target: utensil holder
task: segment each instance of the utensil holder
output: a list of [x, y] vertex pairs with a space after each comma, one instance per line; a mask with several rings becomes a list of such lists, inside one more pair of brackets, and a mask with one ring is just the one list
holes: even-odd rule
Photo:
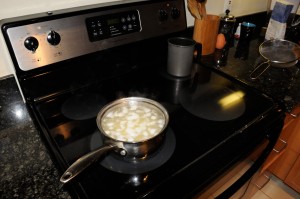
[[214, 53], [215, 49], [216, 41], [219, 28], [220, 21], [220, 17], [216, 15], [207, 15], [205, 18], [201, 19], [195, 19], [194, 26], [193, 39], [197, 42], [202, 44], [202, 55], [208, 55]]

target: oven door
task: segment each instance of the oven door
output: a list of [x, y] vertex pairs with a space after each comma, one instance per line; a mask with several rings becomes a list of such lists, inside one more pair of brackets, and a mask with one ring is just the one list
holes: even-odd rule
[[247, 157], [239, 161], [231, 168], [214, 181], [205, 189], [197, 194], [194, 198], [197, 199], [206, 199], [212, 197], [218, 199], [225, 199], [229, 198], [233, 196], [240, 198], [253, 194], [256, 192], [251, 192], [249, 187], [249, 183], [253, 183], [257, 188], [261, 188], [270, 180], [268, 172], [264, 172], [262, 169], [263, 164], [269, 155], [272, 151], [277, 141], [283, 126], [282, 121], [277, 125], [271, 129], [266, 132], [266, 138], [259, 143]]

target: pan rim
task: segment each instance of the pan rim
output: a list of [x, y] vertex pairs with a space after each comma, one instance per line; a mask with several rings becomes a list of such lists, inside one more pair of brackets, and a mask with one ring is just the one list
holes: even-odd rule
[[[124, 98], [120, 98], [113, 101], [105, 105], [99, 112], [96, 119], [96, 122], [101, 134], [105, 136], [110, 140], [116, 142], [132, 144], [139, 144], [139, 143], [143, 144], [143, 143], [156, 138], [158, 136], [164, 132], [168, 125], [169, 121], [169, 115], [167, 111], [163, 105], [156, 101], [148, 98], [142, 97], [126, 97]], [[131, 141], [125, 141], [117, 139], [114, 138], [108, 135], [102, 127], [101, 124], [101, 120], [105, 113], [111, 108], [117, 105], [132, 102], [132, 101], [139, 102], [144, 102], [156, 107], [157, 109], [161, 111], [165, 118], [165, 122], [163, 127], [161, 128], [159, 133], [146, 139], [135, 141], [129, 142]]]

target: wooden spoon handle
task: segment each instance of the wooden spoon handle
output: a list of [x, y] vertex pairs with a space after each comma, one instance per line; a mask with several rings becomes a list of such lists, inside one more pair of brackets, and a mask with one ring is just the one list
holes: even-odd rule
[[197, 1], [195, 0], [188, 0], [188, 8], [192, 16], [193, 16], [197, 19], [201, 19], [201, 14], [200, 16], [199, 10], [197, 6]]
[[200, 3], [201, 5], [201, 13], [203, 18], [206, 18], [207, 14], [206, 9], [206, 4], [205, 6], [206, 1]]

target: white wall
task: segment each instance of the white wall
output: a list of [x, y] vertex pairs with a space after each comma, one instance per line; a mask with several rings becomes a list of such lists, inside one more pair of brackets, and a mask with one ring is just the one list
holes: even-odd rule
[[[231, 5], [231, 14], [237, 17], [255, 13], [260, 12], [266, 11], [267, 10], [267, 6], [268, 0], [231, 0], [232, 4]], [[206, 5], [207, 9], [207, 13], [219, 15], [225, 12], [224, 5], [226, 1], [224, 0], [208, 0]], [[188, 26], [193, 26], [194, 22], [194, 20], [192, 16], [188, 13], [187, 15], [188, 17], [187, 18]]]
[[[0, 13], [0, 19], [31, 14], [57, 10], [65, 8], [74, 7], [85, 5], [91, 5], [93, 4], [111, 1], [117, 1], [115, 0], [57, 0], [53, 1], [49, 0], [9, 0], [1, 2]], [[232, 0], [231, 13], [235, 16], [241, 16], [258, 12], [266, 11], [267, 7], [267, 0]], [[12, 65], [11, 61], [3, 40], [2, 34], [1, 33], [0, 42], [0, 77], [7, 76], [5, 75], [13, 74]], [[207, 14], [214, 14], [218, 15], [224, 13], [224, 0], [207, 0]], [[194, 22], [194, 19], [187, 10], [187, 20], [188, 26], [193, 26]]]

